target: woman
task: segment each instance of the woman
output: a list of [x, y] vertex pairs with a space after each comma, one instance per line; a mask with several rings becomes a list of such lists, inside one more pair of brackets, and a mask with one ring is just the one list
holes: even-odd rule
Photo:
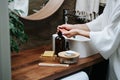
[[71, 37], [76, 35], [80, 35], [85, 36], [91, 39], [92, 44], [94, 45], [99, 52], [102, 57], [103, 55], [103, 58], [108, 59], [109, 59], [109, 65], [108, 80], [120, 80], [120, 0], [107, 0], [107, 3], [105, 8], [102, 14], [97, 18], [91, 22], [84, 24], [74, 24], [76, 25], [65, 24], [58, 26], [58, 30], [61, 30], [64, 35], [68, 37]]

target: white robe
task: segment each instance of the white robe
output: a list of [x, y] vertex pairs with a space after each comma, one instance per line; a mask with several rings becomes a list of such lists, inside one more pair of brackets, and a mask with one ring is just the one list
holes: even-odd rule
[[90, 31], [90, 35], [91, 41], [92, 43], [104, 58], [107, 59], [109, 58], [109, 71], [108, 80], [120, 80], [120, 0], [107, 0], [107, 4], [104, 10], [103, 14], [100, 15], [97, 19], [92, 21], [92, 22], [87, 23], [88, 26], [91, 32]]

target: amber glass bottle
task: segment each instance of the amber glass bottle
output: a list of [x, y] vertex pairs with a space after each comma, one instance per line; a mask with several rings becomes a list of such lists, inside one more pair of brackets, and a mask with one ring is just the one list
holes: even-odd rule
[[66, 41], [64, 37], [65, 36], [63, 36], [61, 31], [60, 30], [57, 34], [59, 35], [55, 38], [55, 53], [58, 57], [58, 53], [62, 51], [65, 51], [66, 47]]

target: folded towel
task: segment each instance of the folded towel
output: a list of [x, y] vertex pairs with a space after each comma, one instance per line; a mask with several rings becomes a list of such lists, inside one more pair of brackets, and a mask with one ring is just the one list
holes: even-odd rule
[[79, 72], [74, 74], [61, 79], [59, 80], [89, 80], [87, 73], [83, 71]]

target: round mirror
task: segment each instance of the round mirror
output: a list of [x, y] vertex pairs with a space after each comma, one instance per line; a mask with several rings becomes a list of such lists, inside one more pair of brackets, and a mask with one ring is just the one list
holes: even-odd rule
[[40, 20], [48, 17], [58, 10], [58, 9], [62, 4], [64, 0], [15, 0], [13, 1], [9, 4], [9, 8], [12, 10], [19, 10], [20, 17], [21, 17], [25, 19], [32, 20]]
[[[33, 1], [35, 0], [30, 0], [30, 7], [33, 6], [35, 7], [30, 8], [29, 11], [29, 15], [26, 17], [22, 17], [29, 20], [39, 20], [44, 19], [50, 16], [57, 11], [64, 1], [65, 0], [36, 0], [34, 1], [39, 1], [37, 3], [35, 2]], [[36, 6], [37, 5], [39, 6]]]

